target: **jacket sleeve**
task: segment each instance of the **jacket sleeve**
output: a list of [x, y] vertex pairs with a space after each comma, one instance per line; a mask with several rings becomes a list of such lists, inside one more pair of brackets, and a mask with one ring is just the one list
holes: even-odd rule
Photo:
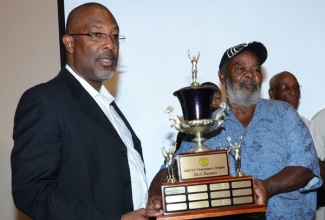
[[40, 89], [33, 89], [25, 92], [19, 103], [15, 114], [13, 135], [14, 145], [11, 156], [12, 176], [12, 191], [14, 202], [17, 208], [35, 220], [72, 220], [76, 219], [85, 220], [94, 219], [98, 220], [105, 219], [120, 219], [122, 216], [110, 216], [110, 218], [104, 217], [104, 212], [97, 207], [90, 201], [86, 201], [73, 197], [67, 193], [62, 192], [57, 189], [58, 181], [60, 177], [60, 173], [62, 158], [62, 145], [65, 140], [62, 139], [62, 128], [63, 124], [57, 114], [56, 107], [48, 96]]

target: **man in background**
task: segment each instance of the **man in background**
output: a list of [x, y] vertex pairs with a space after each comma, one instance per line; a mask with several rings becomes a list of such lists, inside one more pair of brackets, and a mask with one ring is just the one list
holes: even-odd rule
[[[287, 71], [283, 71], [275, 75], [270, 79], [269, 84], [269, 95], [270, 99], [283, 101], [289, 103], [294, 109], [298, 110], [301, 92], [300, 89], [301, 87], [298, 81], [295, 76], [291, 73]], [[310, 120], [309, 120], [303, 116], [300, 115], [301, 119], [303, 120], [308, 128], [310, 124]]]
[[219, 107], [220, 109], [220, 105], [222, 101], [222, 94], [220, 88], [215, 84], [211, 82], [205, 82], [200, 85], [205, 85], [210, 86], [216, 90], [216, 92], [214, 94], [211, 105], [212, 109], [212, 112], [216, 111]]

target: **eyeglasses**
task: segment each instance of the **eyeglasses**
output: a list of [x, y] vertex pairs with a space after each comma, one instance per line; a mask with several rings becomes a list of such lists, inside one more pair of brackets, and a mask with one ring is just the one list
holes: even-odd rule
[[299, 85], [295, 85], [291, 87], [291, 86], [285, 84], [283, 85], [282, 85], [278, 87], [275, 87], [281, 90], [280, 91], [284, 92], [288, 92], [292, 90], [294, 90], [296, 92], [301, 90], [302, 86], [298, 84]]
[[109, 35], [104, 33], [94, 32], [93, 33], [81, 34], [67, 34], [72, 36], [76, 35], [83, 36], [87, 36], [91, 37], [92, 40], [98, 42], [105, 42], [109, 37], [114, 44], [119, 44], [124, 42], [126, 38], [124, 37], [126, 36], [115, 34], [117, 35]]

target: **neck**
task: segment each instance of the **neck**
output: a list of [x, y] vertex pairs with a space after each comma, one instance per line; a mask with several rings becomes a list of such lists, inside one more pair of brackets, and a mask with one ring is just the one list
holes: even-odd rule
[[96, 82], [93, 82], [87, 81], [93, 88], [99, 92], [100, 92], [100, 90], [102, 85], [101, 81], [100, 83]]
[[256, 104], [249, 106], [243, 106], [229, 103], [229, 107], [230, 109], [233, 113], [239, 122], [246, 128], [250, 123], [253, 118], [256, 107]]

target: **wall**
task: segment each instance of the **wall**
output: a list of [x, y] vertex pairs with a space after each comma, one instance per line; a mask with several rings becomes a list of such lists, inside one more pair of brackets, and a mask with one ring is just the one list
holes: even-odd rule
[[0, 101], [1, 105], [0, 112], [0, 122], [1, 126], [0, 139], [0, 219], [5, 220], [19, 220], [28, 219], [22, 214], [16, 211], [13, 204], [11, 191], [10, 153], [13, 145], [12, 136], [13, 122], [14, 112], [20, 97], [26, 89], [34, 85], [48, 80], [57, 74], [60, 68], [57, 9], [57, 2], [54, 0], [47, 1], [41, 0], [34, 0], [32, 1], [1, 1], [0, 12], [0, 25], [1, 29], [0, 44], [0, 52], [1, 56], [0, 63], [1, 76], [0, 85]]
[[[265, 75], [262, 97], [267, 98], [268, 81], [272, 75], [286, 69], [295, 74], [303, 87], [299, 113], [310, 119], [318, 111], [325, 107], [324, 71], [322, 67], [325, 47], [324, 40], [325, 0], [289, 0], [285, 1], [263, 0], [232, 1], [198, 0], [173, 0], [157, 1], [147, 0], [129, 1], [117, 0], [103, 1], [111, 10], [119, 23], [121, 31], [127, 39], [120, 49], [119, 73], [112, 80], [105, 83], [110, 91], [115, 94], [119, 105], [142, 141], [149, 183], [163, 161], [160, 149], [164, 140], [171, 147], [177, 132], [171, 128], [165, 109], [170, 104], [175, 107], [174, 114], [182, 115], [177, 98], [172, 95], [173, 92], [191, 84], [191, 65], [186, 51], [190, 49], [192, 57], [200, 51], [201, 55], [198, 64], [198, 82], [213, 81], [218, 84], [217, 71], [221, 56], [228, 47], [241, 43], [255, 40], [263, 42], [268, 50], [269, 56], [263, 67]], [[28, 220], [14, 208], [10, 192], [10, 163], [9, 158], [13, 143], [11, 138], [14, 112], [20, 96], [27, 88], [50, 79], [57, 74], [60, 68], [56, 1], [32, 0], [34, 1], [7, 1], [0, 6], [0, 22], [2, 33], [0, 37], [1, 68], [0, 93], [1, 106], [0, 111], [1, 130], [0, 135], [0, 219], [13, 220]], [[73, 6], [86, 1], [66, 1], [66, 8], [69, 12]]]

